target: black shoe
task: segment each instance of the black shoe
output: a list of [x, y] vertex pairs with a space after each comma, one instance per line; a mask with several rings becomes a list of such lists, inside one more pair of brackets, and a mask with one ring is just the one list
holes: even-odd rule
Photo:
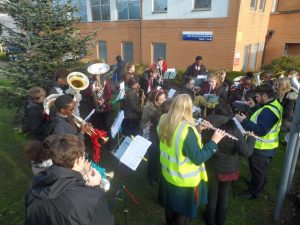
[[248, 200], [253, 199], [255, 199], [257, 197], [255, 196], [248, 191], [245, 192], [241, 194], [240, 193], [240, 198]]

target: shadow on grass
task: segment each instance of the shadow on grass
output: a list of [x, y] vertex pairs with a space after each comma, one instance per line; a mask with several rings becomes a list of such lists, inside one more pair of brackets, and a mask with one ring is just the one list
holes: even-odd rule
[[[164, 209], [157, 203], [157, 191], [158, 187], [152, 187], [147, 183], [146, 170], [147, 164], [143, 161], [136, 171], [132, 171], [123, 165], [119, 168], [118, 162], [110, 152], [106, 146], [102, 150], [101, 166], [105, 167], [107, 171], [115, 170], [115, 177], [111, 182], [111, 188], [107, 195], [108, 203], [112, 206], [112, 210], [118, 225], [124, 225], [126, 216], [127, 225], [160, 225], [164, 224]], [[24, 206], [24, 195], [29, 185], [31, 178], [31, 173], [30, 162], [26, 160], [23, 147], [27, 140], [24, 136], [13, 131], [13, 127], [14, 109], [6, 109], [2, 107], [0, 110], [0, 207], [0, 224], [11, 225], [19, 225], [24, 224], [25, 209]], [[249, 201], [243, 200], [238, 197], [239, 193], [246, 189], [246, 185], [242, 179], [234, 183], [231, 189], [230, 195], [227, 221], [226, 225], [271, 225], [275, 224], [272, 219], [281, 172], [283, 162], [284, 150], [279, 149], [270, 166], [268, 183], [265, 190], [259, 199]], [[137, 204], [125, 193], [118, 196], [120, 200], [115, 200], [114, 197], [121, 185], [125, 185], [128, 190], [140, 204]], [[247, 160], [241, 160], [241, 174], [244, 178], [249, 176]], [[204, 224], [201, 218], [188, 221], [188, 225]], [[283, 215], [289, 211], [290, 203], [286, 203]], [[91, 146], [88, 142], [87, 147], [87, 152], [91, 153]], [[125, 215], [124, 208], [128, 211]], [[279, 224], [290, 224], [285, 222]]]

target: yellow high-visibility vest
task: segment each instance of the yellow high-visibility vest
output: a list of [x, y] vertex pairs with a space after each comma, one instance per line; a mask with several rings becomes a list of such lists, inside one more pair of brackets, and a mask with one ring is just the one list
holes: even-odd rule
[[201, 149], [203, 147], [200, 135], [195, 127], [183, 121], [179, 124], [175, 130], [172, 140], [171, 146], [169, 146], [164, 142], [160, 140], [160, 160], [162, 167], [162, 173], [165, 179], [170, 183], [176, 186], [183, 187], [194, 187], [198, 185], [201, 180], [207, 181], [207, 176], [204, 163], [200, 165], [196, 165], [187, 157], [183, 155], [183, 145], [188, 133], [189, 127], [193, 129], [196, 135], [198, 143]]
[[255, 122], [253, 123], [257, 124], [257, 119], [260, 113], [266, 108], [270, 109], [278, 119], [277, 123], [273, 125], [271, 129], [266, 135], [261, 137], [263, 139], [267, 141], [263, 142], [258, 140], [256, 140], [255, 145], [255, 149], [264, 150], [268, 150], [276, 148], [279, 146], [279, 138], [278, 136], [279, 134], [282, 121], [282, 117], [283, 109], [280, 103], [276, 100], [275, 99], [272, 103], [264, 105], [264, 106], [259, 109], [251, 116], [250, 121]]

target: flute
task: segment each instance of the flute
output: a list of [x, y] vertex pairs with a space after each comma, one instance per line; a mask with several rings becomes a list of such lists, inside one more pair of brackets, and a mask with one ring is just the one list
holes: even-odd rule
[[[203, 124], [203, 119], [201, 118], [197, 119], [199, 120], [195, 119], [194, 118], [195, 122], [195, 125], [198, 126], [200, 124], [207, 127], [208, 128], [214, 130], [215, 130], [219, 129], [213, 126], [210, 126], [204, 123]], [[234, 140], [238, 140], [239, 139], [234, 136], [226, 132], [225, 131], [225, 136], [226, 136]]]

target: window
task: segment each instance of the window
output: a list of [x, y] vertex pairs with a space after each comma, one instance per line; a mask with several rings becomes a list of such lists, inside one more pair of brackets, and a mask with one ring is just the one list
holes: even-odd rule
[[254, 71], [256, 68], [257, 56], [259, 44], [252, 44], [251, 47], [251, 61], [249, 67], [250, 70]]
[[140, 0], [117, 0], [118, 19], [121, 20], [140, 19]]
[[106, 42], [104, 41], [99, 41], [98, 44], [98, 58], [100, 59], [104, 59], [106, 63], [107, 61], [107, 51]]
[[199, 10], [204, 10], [211, 9], [211, 0], [194, 0], [194, 9], [198, 10], [201, 9]]
[[166, 44], [164, 43], [153, 43], [152, 48], [153, 46], [153, 62], [154, 62], [158, 59], [156, 58], [163, 57], [165, 60], [166, 58]]
[[133, 53], [133, 43], [131, 42], [123, 42], [122, 45], [122, 53], [123, 57], [122, 57], [126, 63], [129, 62], [133, 63], [134, 62]]
[[266, 0], [260, 0], [259, 9], [260, 11], [264, 11], [265, 7]]
[[246, 45], [244, 51], [243, 66], [243, 71], [247, 71], [248, 69], [249, 57], [250, 49], [250, 45]]
[[109, 0], [90, 0], [91, 8], [92, 17], [92, 21], [109, 21], [110, 19], [110, 7]]
[[250, 7], [250, 8], [255, 10], [256, 8], [257, 0], [251, 0]]
[[153, 0], [153, 11], [156, 12], [166, 12], [167, 10], [167, 0]]

